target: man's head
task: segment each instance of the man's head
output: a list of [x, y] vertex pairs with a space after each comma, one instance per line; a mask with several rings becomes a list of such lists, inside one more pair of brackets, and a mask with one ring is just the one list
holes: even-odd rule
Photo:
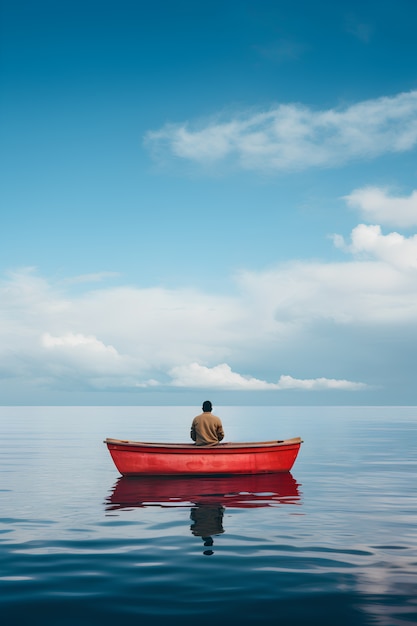
[[202, 407], [203, 412], [211, 412], [212, 410], [212, 403], [209, 401], [204, 401]]

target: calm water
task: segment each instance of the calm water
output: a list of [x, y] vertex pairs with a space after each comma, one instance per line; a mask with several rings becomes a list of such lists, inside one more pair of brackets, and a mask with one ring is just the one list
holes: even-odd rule
[[215, 407], [226, 429], [226, 440], [256, 440], [300, 436], [305, 440], [291, 474], [233, 479], [120, 479], [102, 439], [112, 437], [162, 441], [188, 441], [189, 423], [200, 407], [56, 407], [1, 407], [0, 412], [0, 613], [3, 626], [33, 624], [46, 626], [101, 625], [128, 618], [135, 624], [264, 624], [305, 625], [315, 623], [332, 626], [380, 624], [389, 626], [417, 624], [417, 408]]

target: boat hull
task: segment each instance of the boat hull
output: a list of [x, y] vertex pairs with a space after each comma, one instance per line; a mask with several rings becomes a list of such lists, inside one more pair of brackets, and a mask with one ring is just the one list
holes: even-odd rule
[[200, 447], [193, 444], [160, 444], [106, 439], [105, 442], [117, 469], [124, 476], [151, 475], [217, 475], [240, 474], [256, 474], [282, 472], [290, 471], [296, 459], [302, 442], [300, 437], [283, 441], [251, 443], [224, 443], [211, 447]]

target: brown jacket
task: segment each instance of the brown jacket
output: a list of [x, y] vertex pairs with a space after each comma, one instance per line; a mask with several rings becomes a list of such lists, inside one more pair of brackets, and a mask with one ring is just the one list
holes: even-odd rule
[[190, 437], [191, 435], [192, 440], [196, 442], [196, 445], [217, 445], [224, 437], [224, 433], [221, 420], [210, 412], [203, 412], [203, 413], [195, 417], [192, 423]]

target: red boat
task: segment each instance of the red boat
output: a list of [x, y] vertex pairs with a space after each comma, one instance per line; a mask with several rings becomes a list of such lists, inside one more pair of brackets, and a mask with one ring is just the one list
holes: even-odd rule
[[254, 474], [285, 472], [290, 471], [296, 459], [302, 442], [300, 437], [287, 440], [245, 443], [223, 443], [213, 446], [197, 446], [191, 443], [151, 443], [130, 441], [107, 438], [104, 442], [107, 446], [118, 471], [125, 476], [144, 475], [209, 475]]

